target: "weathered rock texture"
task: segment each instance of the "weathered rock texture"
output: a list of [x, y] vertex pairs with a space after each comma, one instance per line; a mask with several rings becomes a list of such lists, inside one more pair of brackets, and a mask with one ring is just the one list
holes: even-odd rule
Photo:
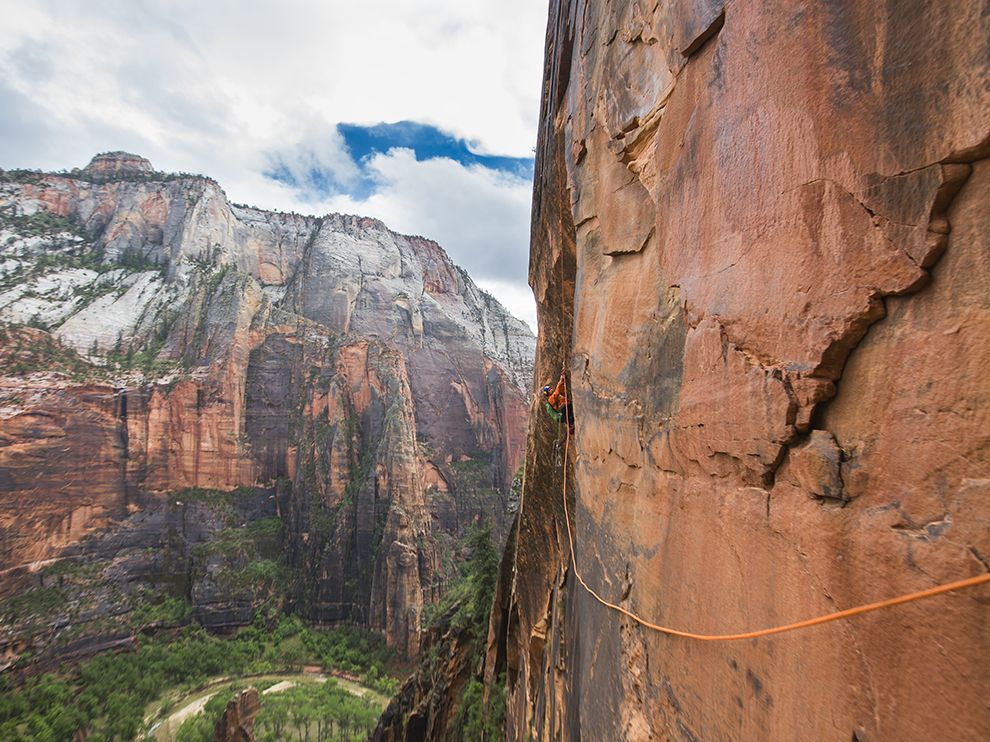
[[259, 692], [253, 687], [249, 687], [234, 695], [228, 703], [222, 716], [217, 723], [214, 734], [214, 742], [254, 742], [254, 721], [261, 708], [261, 701]]
[[466, 687], [475, 672], [479, 657], [475, 644], [467, 633], [450, 626], [449, 616], [442, 616], [424, 635], [424, 655], [415, 671], [410, 675], [383, 712], [376, 727], [369, 737], [369, 742], [414, 742], [420, 740], [444, 740], [456, 738], [455, 725]]
[[[485, 584], [494, 587], [494, 578], [507, 575], [496, 573], [497, 564], [492, 561], [490, 572], [484, 570], [485, 558], [477, 559], [479, 552], [466, 554], [469, 564], [464, 578], [468, 590], [464, 592], [465, 583], [453, 587], [453, 601], [447, 595], [441, 604], [442, 610], [424, 633], [421, 656], [415, 669], [387, 706], [369, 738], [369, 742], [412, 742], [416, 740], [458, 740], [499, 739], [504, 715], [504, 695], [498, 687], [494, 696], [489, 688], [480, 696], [486, 676], [485, 667], [491, 598], [484, 591]], [[513, 484], [513, 493], [518, 494], [522, 484], [520, 477]], [[466, 548], [479, 548], [479, 542], [469, 542]], [[475, 614], [474, 607], [484, 602], [480, 614]], [[510, 530], [509, 541], [514, 541], [514, 530]], [[506, 588], [503, 584], [499, 589], [503, 594]], [[489, 574], [493, 582], [486, 582]]]
[[[557, 0], [551, 4], [535, 192], [530, 279], [540, 305], [537, 377], [553, 379], [566, 358], [578, 426], [570, 448], [572, 514], [578, 569], [598, 593], [653, 622], [702, 633], [726, 633], [773, 626], [983, 573], [990, 567], [990, 263], [990, 6], [986, 2], [873, 4], [735, 1], [671, 2]], [[508, 673], [509, 740], [875, 740], [976, 739], [990, 736], [988, 590], [980, 588], [775, 638], [735, 643], [704, 643], [655, 634], [594, 601], [569, 571], [556, 427], [534, 407], [517, 538], [508, 547], [493, 621], [487, 671]]]
[[501, 534], [509, 485], [523, 455], [524, 393], [531, 383], [534, 337], [429, 240], [396, 234], [376, 220], [350, 216], [303, 217], [232, 205], [214, 180], [156, 173], [145, 159], [110, 152], [70, 175], [0, 172], [0, 320], [13, 326], [31, 324], [51, 333], [19, 327], [9, 331], [0, 394], [0, 591], [89, 532], [117, 521], [136, 507], [139, 493], [259, 484], [288, 497], [283, 517], [290, 526], [290, 561], [305, 577], [296, 599], [307, 615], [326, 622], [353, 621], [381, 630], [399, 651], [418, 651], [421, 608], [441, 592], [453, 567], [450, 549], [465, 524], [481, 516], [494, 519]]
[[26, 589], [0, 604], [0, 672], [28, 653], [31, 661], [16, 669], [19, 677], [49, 671], [110, 648], [135, 644], [142, 633], [170, 630], [193, 621], [213, 632], [225, 633], [251, 623], [258, 613], [266, 617], [280, 614], [290, 596], [285, 583], [291, 578], [284, 555], [291, 537], [276, 514], [289, 504], [286, 496], [277, 501], [268, 488], [242, 488], [228, 493], [188, 490], [168, 496], [147, 493], [128, 503], [131, 514], [58, 551], [58, 556], [16, 583]]
[[94, 157], [89, 164], [82, 172], [97, 179], [103, 178], [110, 179], [119, 176], [153, 173], [153, 167], [150, 161], [145, 158], [127, 152], [115, 151], [100, 154]]

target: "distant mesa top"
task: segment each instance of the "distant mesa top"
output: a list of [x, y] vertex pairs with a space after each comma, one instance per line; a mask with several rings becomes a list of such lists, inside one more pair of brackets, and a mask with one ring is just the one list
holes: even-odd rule
[[121, 151], [114, 151], [97, 154], [90, 162], [84, 170], [84, 172], [109, 176], [152, 173], [154, 170], [151, 162], [147, 159], [138, 155]]

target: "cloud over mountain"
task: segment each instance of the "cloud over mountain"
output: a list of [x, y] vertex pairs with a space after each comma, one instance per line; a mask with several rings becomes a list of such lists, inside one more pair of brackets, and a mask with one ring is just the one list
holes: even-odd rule
[[505, 281], [527, 297], [523, 304], [506, 299], [512, 309], [533, 323], [532, 301], [524, 290], [532, 156], [538, 112], [545, 7], [522, 0], [493, 4], [476, 0], [425, 0], [421, 2], [326, 3], [298, 0], [200, 3], [189, 0], [96, 0], [84, 4], [15, 0], [6, 4], [0, 43], [0, 167], [64, 168], [84, 164], [95, 151], [119, 149], [140, 152], [164, 170], [204, 172], [218, 179], [234, 201], [312, 213], [342, 208], [383, 218], [396, 229], [433, 236], [485, 286]]

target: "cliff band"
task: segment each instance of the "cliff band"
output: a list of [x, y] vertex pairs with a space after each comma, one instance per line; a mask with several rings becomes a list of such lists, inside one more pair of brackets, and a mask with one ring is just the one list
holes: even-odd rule
[[[186, 497], [166, 494], [191, 488], [263, 487], [269, 515], [279, 515], [286, 528], [287, 560], [300, 582], [292, 600], [300, 613], [322, 623], [353, 622], [379, 630], [404, 654], [418, 653], [422, 607], [438, 598], [455, 568], [456, 543], [466, 525], [480, 518], [494, 520], [496, 533], [504, 537], [509, 488], [523, 455], [525, 392], [531, 384], [534, 339], [529, 329], [486, 294], [430, 240], [396, 234], [374, 219], [340, 215], [304, 217], [231, 204], [216, 182], [204, 177], [158, 173], [147, 160], [127, 153], [107, 153], [71, 173], [0, 172], [0, 320], [5, 324], [0, 371], [0, 594], [13, 592], [60, 558], [85, 559], [84, 536], [104, 538], [96, 553], [119, 562], [125, 593], [137, 579], [176, 584], [207, 626], [222, 628], [250, 622], [255, 605], [191, 578], [187, 552], [211, 518]], [[105, 540], [119, 526], [120, 538]]]

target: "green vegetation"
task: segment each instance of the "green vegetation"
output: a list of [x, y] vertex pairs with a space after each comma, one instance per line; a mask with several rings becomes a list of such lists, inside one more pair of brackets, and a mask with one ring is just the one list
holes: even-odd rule
[[[0, 292], [22, 286], [21, 298], [49, 298], [33, 288], [32, 282], [54, 271], [73, 269], [83, 269], [95, 272], [97, 276], [70, 289], [72, 301], [76, 310], [110, 294], [123, 292], [127, 289], [119, 281], [100, 278], [104, 274], [122, 268], [125, 274], [154, 271], [164, 275], [166, 264], [136, 248], [128, 248], [113, 260], [107, 260], [103, 246], [89, 242], [85, 227], [75, 218], [62, 216], [42, 210], [30, 215], [19, 215], [12, 208], [0, 209], [0, 225], [23, 237], [44, 237], [47, 241], [30, 249], [31, 254], [11, 256], [19, 266], [0, 277]], [[149, 374], [162, 374], [176, 370], [174, 362], [159, 361], [158, 357], [177, 315], [166, 310], [143, 345], [130, 344], [125, 350], [119, 341], [108, 359], [108, 365], [123, 370], [137, 369]], [[25, 324], [46, 331], [50, 329], [36, 316]], [[37, 365], [21, 363], [15, 373], [42, 369]], [[98, 354], [99, 348], [94, 345], [93, 355]]]
[[230, 527], [217, 531], [211, 539], [193, 548], [194, 563], [203, 566], [214, 557], [220, 557], [225, 565], [216, 578], [219, 585], [227, 594], [248, 596], [256, 608], [266, 616], [273, 616], [280, 612], [290, 574], [283, 557], [282, 540], [282, 522], [277, 516], [254, 521], [239, 527]]
[[44, 248], [44, 253], [21, 256], [9, 256], [20, 263], [19, 269], [10, 271], [0, 278], [0, 290], [5, 291], [18, 285], [22, 286], [53, 269], [84, 268], [100, 272], [109, 268], [103, 268], [103, 249], [87, 242], [84, 228], [78, 220], [42, 210], [30, 215], [18, 215], [12, 207], [0, 208], [0, 226], [24, 238], [43, 237], [46, 241], [32, 248], [32, 252]]
[[[0, 624], [13, 628], [19, 636], [35, 636], [49, 633], [54, 622], [62, 627], [52, 639], [55, 644], [63, 646], [83, 636], [141, 631], [153, 627], [178, 627], [188, 623], [192, 608], [185, 599], [147, 588], [140, 588], [124, 593], [117, 584], [103, 576], [103, 569], [107, 564], [96, 561], [76, 562], [65, 560], [45, 567], [41, 574], [42, 585], [22, 591], [0, 603]], [[119, 611], [107, 613], [104, 608], [107, 602], [119, 607]]]
[[31, 170], [27, 169], [14, 169], [4, 170], [0, 169], [0, 183], [13, 183], [36, 184], [40, 182], [45, 177], [42, 171], [35, 169]]
[[[491, 689], [488, 704], [484, 703], [484, 686], [481, 677], [490, 613], [498, 576], [499, 555], [491, 539], [490, 525], [480, 527], [472, 526], [465, 537], [464, 544], [471, 554], [463, 564], [458, 577], [436, 608], [425, 612], [424, 621], [432, 624], [437, 635], [444, 635], [440, 625], [445, 623], [460, 637], [465, 637], [470, 644], [469, 652], [473, 659], [472, 675], [456, 704], [458, 712], [448, 731], [449, 739], [470, 742], [481, 740], [496, 740], [501, 738], [505, 714], [505, 678], [501, 675]], [[438, 661], [438, 647], [433, 646], [423, 659], [420, 672], [434, 673]]]
[[223, 713], [227, 704], [235, 695], [247, 686], [237, 685], [217, 693], [207, 702], [202, 711], [187, 719], [179, 728], [176, 735], [176, 742], [212, 742], [216, 722]]
[[147, 596], [137, 592], [131, 599], [132, 610], [129, 616], [131, 626], [143, 629], [152, 626], [178, 626], [187, 623], [192, 613], [192, 609], [189, 603], [185, 599], [161, 595]]
[[178, 311], [162, 310], [156, 318], [155, 326], [148, 337], [144, 339], [143, 345], [133, 342], [124, 347], [123, 338], [119, 335], [113, 348], [106, 354], [105, 364], [109, 367], [124, 371], [137, 370], [150, 377], [159, 377], [171, 373], [177, 373], [187, 370], [182, 361], [160, 358], [161, 352], [164, 348], [169, 335], [179, 316]]
[[193, 555], [203, 557], [218, 554], [232, 559], [237, 557], [269, 560], [277, 557], [281, 554], [282, 522], [278, 517], [270, 517], [253, 521], [243, 526], [226, 528], [216, 532], [211, 539], [193, 548]]
[[116, 263], [120, 266], [128, 269], [133, 272], [164, 271], [165, 265], [157, 260], [147, 255], [139, 249], [129, 247], [117, 258]]
[[477, 677], [470, 680], [461, 698], [461, 706], [453, 727], [460, 740], [498, 740], [503, 738], [506, 708], [505, 689], [505, 675], [499, 677], [491, 692], [488, 704], [483, 703], [484, 685]]
[[211, 303], [228, 273], [237, 270], [229, 264], [218, 265], [216, 261], [221, 257], [217, 246], [214, 259], [203, 257], [192, 260], [195, 279], [194, 289], [196, 296], [188, 306], [195, 315], [196, 324], [191, 341], [188, 344], [184, 361], [187, 367], [192, 367], [200, 361], [200, 354], [206, 344], [208, 327], [208, 322]]
[[330, 679], [327, 683], [316, 684], [308, 683], [295, 686], [280, 693], [267, 695], [263, 698], [262, 709], [256, 720], [255, 729], [259, 742], [272, 742], [294, 738], [302, 742], [328, 742], [332, 740], [364, 740], [373, 729], [381, 712], [380, 708], [370, 700], [353, 695]]
[[470, 526], [463, 545], [471, 552], [469, 558], [462, 563], [459, 575], [437, 606], [428, 606], [424, 611], [424, 624], [434, 624], [446, 620], [452, 628], [469, 636], [479, 645], [486, 639], [489, 615], [494, 595], [500, 556], [491, 539], [491, 528], [488, 523], [483, 526]]
[[[243, 522], [246, 516], [238, 501], [257, 501], [258, 495], [252, 487], [228, 492], [203, 489], [187, 489], [171, 494], [169, 506], [191, 508], [209, 521], [209, 539], [191, 546], [176, 536], [163, 535], [162, 541], [148, 548], [150, 558], [161, 557], [153, 579], [137, 585], [120, 582], [106, 559], [78, 557], [59, 560], [42, 569], [38, 585], [0, 602], [0, 622], [12, 628], [18, 636], [47, 635], [49, 644], [64, 645], [81, 637], [186, 625], [193, 613], [187, 599], [191, 582], [205, 582], [217, 588], [230, 602], [246, 604], [274, 621], [282, 612], [289, 580], [284, 558], [282, 523], [276, 516]], [[60, 627], [55, 633], [49, 630], [54, 623]], [[113, 605], [115, 610], [107, 612], [106, 605]]]
[[100, 370], [90, 363], [73, 349], [61, 343], [56, 337], [46, 334], [23, 332], [12, 326], [0, 326], [0, 364], [5, 374], [16, 375], [24, 375], [41, 371], [57, 372], [77, 381], [97, 378], [101, 378]]
[[159, 354], [165, 342], [153, 342], [143, 348], [138, 347], [134, 344], [129, 344], [126, 349], [116, 348], [106, 355], [106, 366], [121, 371], [136, 370], [153, 377], [161, 376], [169, 373], [185, 370], [180, 362], [170, 360], [160, 359]]
[[77, 561], [72, 559], [66, 558], [54, 562], [44, 567], [43, 574], [46, 578], [53, 577], [58, 579], [60, 584], [66, 579], [90, 579], [101, 569], [97, 563], [90, 561]]
[[64, 597], [63, 591], [60, 587], [50, 586], [43, 586], [19, 593], [5, 600], [0, 606], [0, 623], [8, 625], [35, 617], [46, 617], [62, 604]]
[[[325, 682], [303, 682], [280, 692], [261, 696], [261, 709], [255, 721], [255, 732], [259, 742], [274, 742], [284, 740], [297, 740], [301, 742], [332, 742], [364, 739], [374, 727], [381, 710], [374, 702], [357, 696], [342, 688], [332, 679]], [[212, 742], [215, 724], [231, 698], [243, 688], [237, 687], [216, 694], [206, 705], [203, 712], [186, 720], [178, 731], [177, 742]]]
[[[16, 325], [0, 325], [0, 365], [8, 375], [24, 375], [45, 371], [57, 372], [75, 381], [106, 380], [109, 370], [123, 371], [138, 370], [149, 376], [159, 376], [184, 370], [179, 362], [160, 359], [159, 355], [165, 340], [154, 340], [142, 350], [136, 350], [132, 344], [125, 350], [118, 348], [108, 353], [103, 364], [93, 363], [51, 334], [41, 335], [21, 333]], [[47, 327], [35, 318], [27, 325], [47, 332]], [[94, 355], [100, 350], [94, 347]]]
[[49, 172], [33, 169], [11, 169], [9, 170], [0, 170], [0, 183], [14, 183], [37, 184], [49, 177], [58, 177], [92, 183], [121, 182], [147, 182], [164, 183], [180, 180], [195, 180], [209, 182], [216, 184], [215, 180], [203, 175], [184, 172], [170, 173], [155, 171], [145, 172], [91, 173], [78, 169]]
[[60, 269], [79, 268], [102, 272], [112, 269], [113, 265], [103, 263], [104, 253], [102, 247], [93, 246], [85, 242], [74, 241], [69, 244], [56, 245], [56, 249], [37, 255], [29, 256], [30, 268], [28, 272], [16, 274], [18, 283], [42, 275], [51, 268]]
[[450, 467], [454, 475], [455, 485], [458, 491], [465, 492], [477, 490], [491, 491], [493, 489], [492, 474], [491, 453], [483, 451], [474, 451], [467, 460], [451, 462]]
[[19, 215], [14, 213], [12, 209], [2, 209], [0, 213], [0, 226], [5, 227], [23, 236], [44, 236], [65, 233], [80, 237], [85, 237], [85, 233], [78, 221], [43, 210], [41, 210], [29, 215]]
[[[32, 254], [42, 247], [41, 253], [12, 257], [20, 265], [0, 278], [0, 291], [5, 291], [21, 285], [23, 298], [50, 298], [38, 293], [32, 282], [54, 271], [76, 269], [91, 270], [98, 275], [70, 289], [72, 304], [77, 310], [107, 295], [126, 291], [119, 281], [100, 276], [114, 270], [121, 269], [128, 274], [151, 271], [163, 274], [166, 266], [137, 249], [129, 248], [114, 260], [107, 260], [102, 246], [89, 242], [83, 225], [73, 218], [60, 216], [47, 211], [39, 211], [30, 215], [18, 215], [11, 209], [0, 209], [0, 225], [24, 237], [44, 237], [49, 241], [31, 249]], [[139, 370], [147, 375], [158, 376], [182, 370], [178, 362], [158, 359], [177, 316], [177, 312], [165, 310], [149, 335], [139, 343], [130, 342], [125, 349], [121, 339], [107, 358], [105, 367], [119, 370]], [[3, 365], [15, 375], [44, 370], [55, 370], [65, 373], [75, 380], [105, 377], [105, 370], [60, 351], [55, 369], [50, 369], [51, 353], [27, 353]], [[47, 332], [50, 328], [36, 315], [25, 324]], [[94, 344], [92, 355], [99, 355], [100, 348]]]
[[[142, 729], [146, 704], [174, 689], [189, 691], [214, 677], [297, 670], [305, 663], [321, 664], [326, 670], [341, 669], [364, 673], [373, 687], [382, 667], [395, 666], [395, 658], [382, 639], [356, 629], [312, 630], [289, 616], [270, 629], [261, 618], [229, 640], [209, 635], [201, 627], [187, 627], [171, 638], [159, 637], [142, 639], [136, 651], [97, 656], [75, 667], [31, 678], [22, 687], [15, 687], [9, 677], [0, 677], [0, 739], [7, 741], [61, 742], [70, 739], [77, 730], [86, 729], [88, 742], [107, 740], [132, 740]], [[389, 683], [377, 682], [377, 689], [386, 691], [397, 682], [389, 677]], [[327, 664], [339, 656], [342, 665]]]

